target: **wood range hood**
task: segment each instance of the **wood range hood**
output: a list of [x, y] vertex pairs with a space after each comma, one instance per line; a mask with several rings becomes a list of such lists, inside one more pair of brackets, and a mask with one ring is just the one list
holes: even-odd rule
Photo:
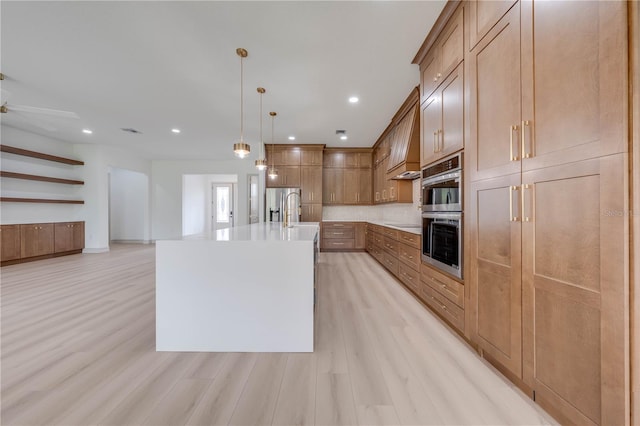
[[419, 101], [419, 88], [415, 87], [412, 91], [401, 107], [393, 118], [391, 124], [384, 133], [387, 133], [391, 143], [391, 149], [389, 162], [387, 170], [387, 179], [397, 179], [412, 180], [420, 177], [420, 121], [418, 105]]

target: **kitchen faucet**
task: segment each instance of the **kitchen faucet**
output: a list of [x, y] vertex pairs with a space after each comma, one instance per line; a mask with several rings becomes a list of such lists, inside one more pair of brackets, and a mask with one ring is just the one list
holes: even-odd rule
[[[285, 228], [289, 227], [289, 221], [290, 211], [289, 207], [288, 200], [291, 195], [297, 195], [299, 198], [301, 203], [301, 198], [299, 193], [297, 192], [291, 192], [286, 196], [285, 201], [284, 222], [284, 226]], [[298, 211], [299, 216], [301, 213], [301, 209], [299, 206]]]

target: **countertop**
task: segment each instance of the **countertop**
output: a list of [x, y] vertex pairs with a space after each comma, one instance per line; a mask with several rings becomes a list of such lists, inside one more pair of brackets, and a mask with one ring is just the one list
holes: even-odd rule
[[363, 222], [391, 228], [414, 234], [421, 235], [422, 231], [422, 228], [420, 224], [406, 224], [395, 222], [388, 222], [381, 220], [323, 220], [323, 222]]
[[315, 222], [295, 222], [292, 227], [287, 228], [283, 228], [282, 223], [259, 223], [218, 230], [217, 232], [208, 234], [201, 234], [185, 236], [180, 239], [184, 240], [199, 240], [222, 241], [266, 241], [270, 242], [283, 241], [313, 241], [319, 231], [319, 223]]

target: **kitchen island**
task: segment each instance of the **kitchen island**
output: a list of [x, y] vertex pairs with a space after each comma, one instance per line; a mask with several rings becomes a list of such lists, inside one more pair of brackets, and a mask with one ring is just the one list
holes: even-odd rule
[[156, 242], [156, 351], [232, 352], [312, 352], [314, 339], [315, 269], [319, 228], [318, 223], [298, 223], [289, 228], [284, 228], [281, 223], [261, 223], [220, 230], [209, 235], [200, 235]]

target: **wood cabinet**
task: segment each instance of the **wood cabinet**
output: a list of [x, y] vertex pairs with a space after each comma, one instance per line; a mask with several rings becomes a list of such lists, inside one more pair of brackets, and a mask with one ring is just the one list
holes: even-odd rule
[[322, 203], [322, 177], [323, 171], [321, 167], [313, 166], [303, 166], [300, 168], [302, 197], [302, 203]]
[[2, 225], [0, 226], [1, 262], [18, 259], [21, 257], [21, 248], [20, 225]]
[[20, 225], [21, 245], [21, 258], [26, 258], [47, 255], [54, 252], [54, 224], [50, 223], [39, 223], [34, 224], [26, 224]]
[[372, 178], [370, 169], [344, 169], [344, 204], [371, 204], [372, 194]]
[[54, 253], [58, 253], [78, 250], [82, 250], [84, 246], [84, 222], [70, 222], [68, 223], [58, 223], [54, 224]]
[[372, 176], [371, 172], [372, 156], [372, 150], [353, 149], [341, 150], [327, 149], [324, 154], [323, 183], [323, 204], [337, 205], [341, 204], [360, 205], [369, 205], [372, 201]]
[[421, 102], [424, 102], [447, 77], [464, 59], [463, 32], [464, 24], [464, 18], [463, 7], [459, 7], [424, 58], [420, 63], [421, 77]]
[[46, 223], [3, 225], [0, 228], [2, 260], [2, 266], [11, 264], [25, 262], [69, 254], [80, 253], [84, 247], [84, 222], [64, 222], [62, 223]]
[[327, 205], [330, 204], [343, 204], [344, 195], [344, 170], [341, 168], [330, 169], [332, 168], [323, 168], [323, 204]]
[[[517, 2], [471, 52], [470, 71], [470, 135], [473, 141], [468, 150], [471, 159], [468, 176], [473, 180], [483, 179], [618, 153], [627, 151], [626, 121], [611, 117], [625, 117], [627, 93], [626, 78], [626, 43], [626, 4], [617, 2], [597, 2], [576, 4], [571, 2]], [[556, 40], [563, 40], [560, 49]]]
[[464, 148], [464, 67], [461, 63], [446, 79], [438, 89], [421, 106], [421, 139], [422, 143], [421, 154], [421, 166], [424, 167], [439, 159], [454, 153]]
[[362, 222], [321, 222], [321, 250], [326, 251], [360, 251], [366, 249], [366, 223]]
[[301, 170], [299, 166], [276, 166], [279, 175], [272, 179], [268, 178], [266, 181], [266, 186], [271, 188], [284, 187], [300, 187], [301, 183]]
[[627, 294], [626, 255], [629, 243], [625, 220], [610, 213], [627, 210], [628, 126], [626, 5], [621, 2], [533, 2], [500, 2], [475, 2], [472, 7], [471, 37], [480, 37], [468, 60], [470, 140], [466, 151], [467, 189], [466, 230], [469, 302], [470, 337], [489, 357], [534, 392], [536, 401], [563, 423], [584, 424], [625, 424], [626, 384], [625, 379]]
[[494, 0], [492, 1], [472, 1], [468, 2], [469, 14], [469, 39], [470, 49], [474, 47], [494, 26], [517, 0]]
[[322, 222], [322, 203], [312, 203], [310, 204], [302, 204], [301, 207], [302, 212], [301, 217], [302, 222]]
[[420, 119], [418, 109], [418, 92], [416, 88], [415, 96], [410, 96], [410, 100], [416, 99], [410, 108], [397, 124], [391, 143], [391, 148], [387, 168], [388, 178], [391, 179], [400, 174], [406, 171], [419, 171], [420, 153], [420, 140], [419, 123]]
[[300, 166], [318, 166], [322, 167], [323, 163], [323, 153], [322, 149], [308, 149], [305, 146], [301, 152]]

